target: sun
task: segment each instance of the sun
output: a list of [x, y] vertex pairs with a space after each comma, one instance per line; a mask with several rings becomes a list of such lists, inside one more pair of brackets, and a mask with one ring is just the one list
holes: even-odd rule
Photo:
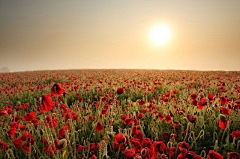
[[156, 45], [162, 45], [160, 46], [167, 44], [169, 41], [171, 37], [171, 32], [168, 26], [164, 24], [159, 24], [155, 26], [150, 30], [150, 32], [149, 36], [151, 41]]

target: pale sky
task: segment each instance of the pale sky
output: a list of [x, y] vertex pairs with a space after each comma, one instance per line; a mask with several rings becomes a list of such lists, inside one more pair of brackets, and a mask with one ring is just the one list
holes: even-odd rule
[[[64, 69], [101, 68], [138, 68], [155, 69], [220, 70], [240, 70], [240, 0], [201, 0], [197, 1], [187, 0], [106, 0], [82, 0], [76, 1], [72, 0], [68, 1], [41, 0], [37, 1], [29, 0], [0, 0], [0, 68], [7, 67], [12, 71]], [[167, 26], [171, 32], [171, 37], [168, 43], [162, 46], [154, 45], [149, 38], [150, 29], [159, 24], [163, 24]]]

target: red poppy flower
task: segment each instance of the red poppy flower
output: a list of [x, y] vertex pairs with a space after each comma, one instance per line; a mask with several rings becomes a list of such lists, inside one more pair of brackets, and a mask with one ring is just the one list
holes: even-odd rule
[[139, 130], [138, 131], [137, 126], [133, 126], [132, 131], [132, 133], [136, 135]]
[[192, 103], [193, 106], [197, 106], [198, 102], [197, 100], [193, 100]]
[[60, 138], [64, 138], [66, 134], [65, 132], [70, 129], [69, 128], [68, 126], [66, 126], [62, 127], [59, 131], [58, 136]]
[[144, 137], [143, 138], [143, 133], [141, 131], [137, 131], [137, 135], [136, 133], [135, 138], [139, 140], [141, 143], [143, 141]]
[[137, 139], [132, 138], [131, 137], [130, 142], [133, 146], [134, 151], [137, 152], [141, 150], [141, 148], [140, 141]]
[[153, 147], [151, 140], [148, 138], [144, 138], [144, 139], [141, 146], [143, 147], [141, 148], [146, 148], [146, 147], [150, 149], [154, 148]]
[[184, 149], [188, 150], [189, 146], [189, 144], [184, 141], [179, 144], [179, 148], [180, 150], [184, 148]]
[[55, 83], [51, 89], [51, 94], [56, 95], [61, 95], [65, 92], [65, 88], [64, 90], [61, 85], [59, 83]]
[[236, 139], [234, 140], [240, 140], [240, 130], [237, 130], [232, 132], [232, 137]]
[[138, 117], [137, 115], [138, 119], [140, 119], [145, 115], [142, 113], [138, 113]]
[[28, 132], [25, 132], [21, 137], [21, 141], [26, 141], [33, 136]]
[[124, 149], [124, 154], [126, 158], [131, 158], [135, 155], [135, 151], [133, 149], [129, 149], [127, 146], [125, 150]]
[[120, 120], [121, 119], [124, 121], [127, 117], [128, 116], [124, 114], [120, 116]]
[[96, 101], [95, 100], [92, 104], [93, 107], [95, 107], [99, 108], [100, 106], [100, 104]]
[[85, 146], [79, 145], [78, 148], [78, 152], [82, 151], [84, 147]]
[[139, 125], [140, 124], [139, 120], [137, 120], [136, 118], [133, 120], [135, 125]]
[[225, 129], [227, 126], [229, 122], [229, 127], [231, 122], [224, 117], [222, 117], [224, 116], [220, 117], [219, 122], [219, 126], [221, 129]]
[[143, 108], [141, 109], [143, 113], [146, 113], [147, 111], [147, 109]]
[[102, 109], [102, 114], [106, 114], [105, 115], [107, 114], [107, 109]]
[[178, 92], [176, 90], [172, 90], [172, 94], [174, 95]]
[[98, 119], [95, 130], [98, 131], [102, 131], [104, 128], [102, 124], [101, 124], [99, 120]]
[[50, 128], [54, 128], [54, 130], [57, 126], [57, 124], [59, 120], [56, 118], [55, 118], [54, 114], [52, 117], [48, 116], [46, 118], [46, 122], [44, 121], [46, 125], [47, 127], [47, 124]]
[[162, 119], [163, 121], [164, 117], [161, 112], [159, 112], [158, 117], [161, 121]]
[[106, 103], [107, 97], [103, 97], [102, 100], [103, 104], [105, 101]]
[[125, 142], [123, 141], [124, 135], [122, 134], [116, 134], [115, 137], [114, 142], [120, 143], [118, 144]]
[[120, 94], [118, 95], [123, 94], [123, 89], [124, 88], [120, 87], [118, 88], [117, 89], [117, 94]]
[[13, 142], [14, 146], [18, 149], [18, 148], [22, 147], [21, 142], [22, 141], [21, 136], [20, 138], [14, 139]]
[[53, 109], [54, 107], [53, 102], [51, 98], [51, 95], [50, 94], [46, 94], [41, 96], [40, 96], [42, 103], [40, 105], [40, 110], [41, 112], [44, 111], [42, 112], [47, 112]]
[[223, 97], [225, 96], [220, 96], [222, 97], [219, 97], [220, 101], [223, 105], [227, 103], [228, 103], [227, 98]]
[[30, 144], [31, 143], [27, 142], [25, 143], [24, 143], [22, 147], [25, 152], [30, 153]]
[[81, 96], [79, 99], [78, 97], [78, 101], [82, 102], [83, 100], [83, 98]]
[[240, 154], [236, 152], [228, 152], [227, 154], [228, 158], [233, 159], [239, 159], [240, 158]]
[[4, 109], [0, 109], [0, 116], [8, 116], [8, 111]]
[[45, 155], [52, 156], [53, 156], [53, 155], [56, 151], [54, 144], [49, 145], [48, 143], [45, 148], [42, 150], [47, 154]]
[[169, 148], [167, 146], [166, 152], [172, 156], [177, 152], [177, 148], [175, 147], [171, 147], [169, 152]]
[[1, 141], [0, 142], [0, 150], [5, 150], [8, 146], [8, 144]]
[[187, 114], [187, 118], [190, 122], [195, 124], [196, 126], [196, 118], [193, 116], [189, 114]]
[[13, 106], [11, 105], [7, 105], [3, 108], [9, 110], [13, 109]]
[[164, 152], [164, 151], [166, 147], [163, 141], [154, 141], [153, 144], [154, 157], [157, 157], [157, 155], [160, 151], [160, 153]]
[[24, 110], [30, 105], [28, 103], [24, 103], [22, 106], [22, 110], [23, 108]]
[[183, 115], [185, 112], [185, 110], [183, 109], [178, 109], [177, 113], [180, 115]]
[[133, 118], [127, 118], [124, 120], [124, 124], [128, 125], [127, 126], [131, 124], [133, 120]]
[[196, 100], [198, 95], [196, 94], [190, 94], [190, 98], [193, 100]]
[[20, 106], [16, 106], [16, 111], [20, 111]]
[[202, 159], [202, 157], [201, 156], [197, 156], [194, 152], [190, 151], [186, 150], [188, 149], [183, 148], [182, 147], [181, 152], [178, 156], [177, 159], [186, 159], [184, 158], [189, 159], [191, 158], [196, 159]]
[[27, 113], [26, 115], [23, 115], [23, 120], [27, 121], [31, 121], [35, 119], [36, 117], [36, 113], [34, 112], [29, 112], [31, 113]]
[[214, 95], [212, 94], [208, 94], [208, 97], [209, 101], [213, 101]]
[[220, 154], [214, 151], [210, 150], [208, 154], [208, 158], [206, 159], [223, 159], [223, 156]]
[[145, 101], [143, 100], [139, 100], [139, 105], [141, 106], [145, 104]]
[[185, 159], [186, 157], [187, 151], [188, 153], [187, 149], [183, 148], [181, 150], [180, 148], [181, 152], [177, 157], [177, 159]]
[[170, 134], [167, 132], [163, 132], [162, 135], [162, 137], [170, 137]]
[[13, 128], [19, 128], [20, 121], [16, 122], [10, 122], [10, 127]]
[[165, 122], [168, 123], [170, 123], [171, 119], [171, 117], [169, 113], [165, 118]]
[[203, 100], [202, 98], [200, 102], [199, 100], [198, 103], [199, 109], [203, 109], [204, 108], [202, 107], [207, 105], [207, 100], [203, 98]]
[[35, 129], [36, 128], [38, 124], [39, 120], [35, 119], [30, 122], [34, 125]]
[[26, 125], [20, 125], [20, 129], [21, 131], [25, 131], [26, 129]]
[[8, 132], [8, 135], [12, 138], [13, 138], [16, 130], [16, 128], [10, 128]]
[[224, 115], [229, 115], [231, 111], [231, 110], [224, 107], [220, 107], [219, 110], [220, 108], [221, 113], [226, 114]]

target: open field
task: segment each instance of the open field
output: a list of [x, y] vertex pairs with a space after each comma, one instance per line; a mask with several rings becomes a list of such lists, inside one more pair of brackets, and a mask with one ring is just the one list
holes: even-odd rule
[[146, 158], [196, 159], [205, 158], [216, 159], [227, 158], [236, 159], [240, 157], [240, 72], [210, 71], [184, 71], [162, 70], [64, 70], [60, 71], [38, 71], [0, 74], [0, 158], [76, 158]]

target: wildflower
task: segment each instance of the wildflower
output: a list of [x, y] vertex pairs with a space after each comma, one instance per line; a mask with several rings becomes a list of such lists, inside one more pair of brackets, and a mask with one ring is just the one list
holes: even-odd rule
[[1, 141], [0, 142], [0, 150], [5, 150], [8, 146], [8, 144]]
[[190, 122], [195, 124], [196, 126], [196, 118], [193, 116], [188, 114], [187, 117], [187, 118]]
[[127, 146], [125, 150], [124, 149], [124, 154], [126, 158], [131, 158], [135, 155], [135, 151], [133, 149], [129, 149]]
[[169, 113], [165, 118], [165, 122], [168, 123], [170, 123], [171, 119], [171, 117]]
[[101, 124], [99, 120], [98, 119], [95, 130], [98, 131], [102, 131], [104, 128], [102, 124]]
[[221, 129], [225, 129], [226, 128], [229, 123], [229, 126], [231, 122], [228, 120], [223, 116], [221, 116], [219, 120], [219, 126]]
[[240, 130], [237, 130], [232, 132], [232, 137], [236, 140], [240, 140]]
[[65, 88], [64, 90], [61, 85], [59, 83], [55, 83], [51, 89], [51, 94], [56, 95], [61, 95], [65, 92]]
[[117, 94], [120, 94], [118, 95], [123, 94], [123, 89], [124, 88], [120, 87], [118, 88], [117, 89]]
[[197, 99], [197, 94], [190, 94], [190, 97], [193, 101]]
[[60, 137], [64, 138], [66, 134], [65, 133], [68, 129], [69, 131], [69, 127], [67, 126], [62, 127], [59, 131], [58, 135], [59, 139]]
[[210, 150], [208, 154], [208, 158], [206, 159], [223, 159], [223, 156], [220, 154], [214, 151]]
[[23, 120], [27, 121], [31, 121], [35, 119], [36, 117], [36, 113], [34, 112], [29, 112], [31, 113], [27, 113], [26, 115], [23, 115]]
[[53, 102], [51, 98], [51, 95], [50, 94], [46, 94], [39, 97], [40, 99], [41, 97], [41, 102], [39, 108], [40, 111], [43, 112], [47, 112], [53, 109], [54, 107]]
[[228, 158], [233, 159], [239, 159], [240, 158], [240, 154], [236, 152], [228, 152], [227, 154]]

